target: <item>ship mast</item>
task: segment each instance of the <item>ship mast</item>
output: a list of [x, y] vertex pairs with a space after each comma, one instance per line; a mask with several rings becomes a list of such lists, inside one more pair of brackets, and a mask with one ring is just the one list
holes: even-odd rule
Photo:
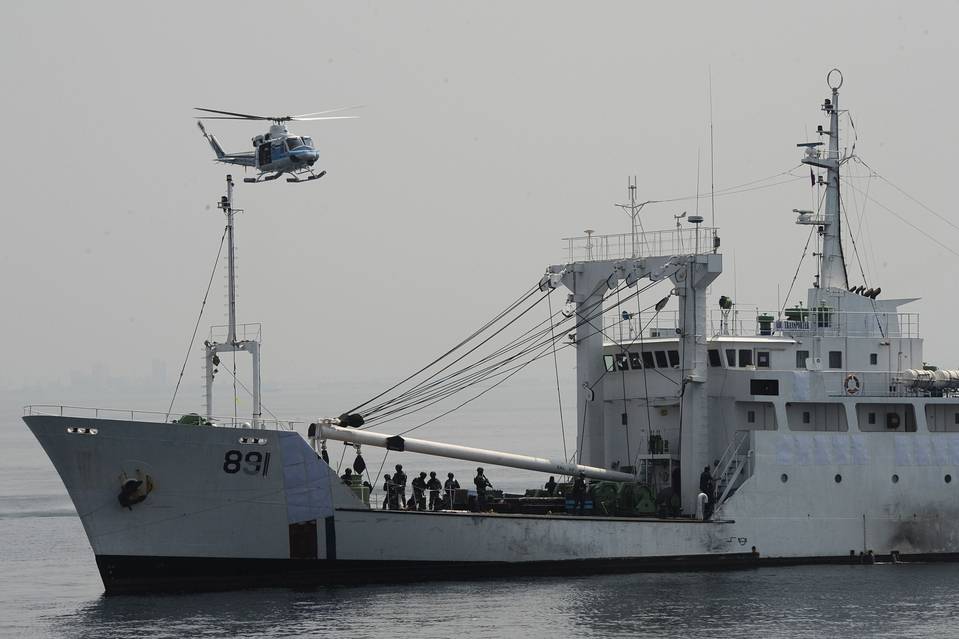
[[820, 255], [820, 278], [817, 286], [824, 289], [848, 289], [848, 281], [841, 239], [840, 190], [840, 175], [839, 171], [842, 161], [839, 150], [839, 116], [838, 91], [842, 84], [842, 75], [838, 69], [832, 69], [827, 76], [827, 83], [831, 90], [831, 98], [825, 99], [821, 109], [829, 116], [829, 130], [824, 132], [822, 125], [818, 127], [819, 136], [828, 135], [828, 150], [824, 152], [817, 149], [822, 143], [811, 143], [799, 145], [806, 147], [806, 156], [802, 159], [802, 163], [826, 170], [826, 193], [823, 219], [815, 220], [820, 223], [820, 234], [822, 238], [822, 249]]
[[[252, 357], [252, 369], [253, 377], [251, 390], [253, 406], [251, 426], [259, 427], [262, 413], [261, 401], [260, 351], [259, 334], [251, 338], [238, 340], [236, 318], [235, 256], [234, 220], [235, 213], [242, 211], [233, 208], [233, 181], [231, 175], [226, 175], [227, 193], [219, 201], [217, 207], [225, 214], [227, 221], [228, 261], [227, 265], [228, 277], [228, 321], [226, 341], [219, 343], [210, 339], [205, 342], [205, 355], [206, 419], [213, 419], [213, 383], [220, 364], [219, 352], [249, 352]], [[244, 325], [244, 334], [247, 328], [252, 325]]]

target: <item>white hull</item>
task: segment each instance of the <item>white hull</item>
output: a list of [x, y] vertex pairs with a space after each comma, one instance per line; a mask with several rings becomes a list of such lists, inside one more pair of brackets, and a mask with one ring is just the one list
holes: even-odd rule
[[[754, 471], [712, 521], [532, 515], [397, 512], [367, 509], [297, 433], [248, 429], [30, 415], [25, 420], [57, 468], [81, 518], [109, 592], [166, 588], [192, 588], [507, 574], [557, 573], [748, 565], [764, 562], [840, 561], [867, 549], [883, 556], [897, 550], [905, 557], [949, 558], [959, 552], [955, 482], [946, 484], [942, 477], [959, 469], [959, 434], [937, 434], [908, 441], [930, 455], [896, 446], [895, 434], [754, 433]], [[124, 479], [148, 474], [153, 487], [144, 501], [125, 509], [116, 498]], [[242, 464], [224, 469], [231, 450], [269, 452], [269, 467]], [[266, 443], [241, 443], [241, 438], [266, 438]]]

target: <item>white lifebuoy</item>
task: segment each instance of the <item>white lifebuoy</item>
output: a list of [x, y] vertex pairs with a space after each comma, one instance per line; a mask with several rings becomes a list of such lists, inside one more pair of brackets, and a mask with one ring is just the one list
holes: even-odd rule
[[861, 382], [855, 374], [850, 373], [845, 377], [844, 386], [845, 390], [848, 395], [857, 395], [861, 389]]

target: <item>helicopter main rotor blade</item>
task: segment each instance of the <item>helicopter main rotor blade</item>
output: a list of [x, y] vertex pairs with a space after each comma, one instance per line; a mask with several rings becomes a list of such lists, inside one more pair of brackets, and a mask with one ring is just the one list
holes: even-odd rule
[[294, 116], [289, 118], [290, 120], [297, 121], [309, 121], [328, 120], [351, 119], [356, 119], [360, 116], [332, 116], [310, 117], [300, 117]]
[[355, 105], [357, 106], [343, 107], [317, 112], [307, 113], [290, 116], [293, 119], [298, 119], [329, 114], [348, 110], [362, 108], [364, 105]]
[[286, 119], [284, 118], [279, 118], [230, 112], [205, 108], [195, 107], [195, 110], [198, 110], [206, 112], [220, 114], [223, 116], [233, 116], [228, 118], [207, 116], [207, 119], [238, 119], [261, 120], [265, 120], [269, 121], [271, 120]]

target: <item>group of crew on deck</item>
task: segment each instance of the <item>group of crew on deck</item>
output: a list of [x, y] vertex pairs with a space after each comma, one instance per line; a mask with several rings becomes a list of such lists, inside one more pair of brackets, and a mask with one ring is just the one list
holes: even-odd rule
[[[426, 511], [453, 510], [458, 506], [462, 508], [466, 506], [465, 493], [456, 494], [462, 488], [452, 472], [447, 473], [447, 479], [442, 483], [435, 471], [429, 473], [421, 472], [409, 482], [412, 492], [411, 496], [407, 500], [406, 490], [408, 478], [401, 464], [396, 464], [394, 473], [383, 475], [384, 482], [382, 488], [385, 498], [382, 504], [382, 509], [399, 510]], [[477, 512], [484, 512], [490, 509], [487, 492], [494, 487], [480, 466], [473, 480], [476, 496], [471, 506]], [[582, 514], [589, 492], [588, 484], [584, 474], [580, 473], [573, 481], [567, 498], [573, 501], [573, 512]], [[544, 487], [545, 496], [551, 497], [558, 496], [559, 486], [554, 476], [550, 476]], [[359, 475], [353, 474], [349, 467], [341, 478], [347, 485], [358, 485]], [[372, 486], [364, 480], [361, 484], [372, 492]]]
[[[447, 479], [442, 483], [434, 470], [430, 473], [422, 472], [409, 483], [413, 493], [407, 500], [406, 491], [408, 478], [401, 464], [397, 464], [392, 475], [388, 473], [384, 475], [383, 491], [385, 496], [382, 507], [386, 509], [401, 510], [435, 511], [453, 508], [457, 490], [462, 487], [452, 472], [447, 473]], [[492, 484], [485, 475], [483, 468], [478, 468], [473, 481], [476, 492], [476, 510], [485, 510], [487, 490], [492, 488]]]

